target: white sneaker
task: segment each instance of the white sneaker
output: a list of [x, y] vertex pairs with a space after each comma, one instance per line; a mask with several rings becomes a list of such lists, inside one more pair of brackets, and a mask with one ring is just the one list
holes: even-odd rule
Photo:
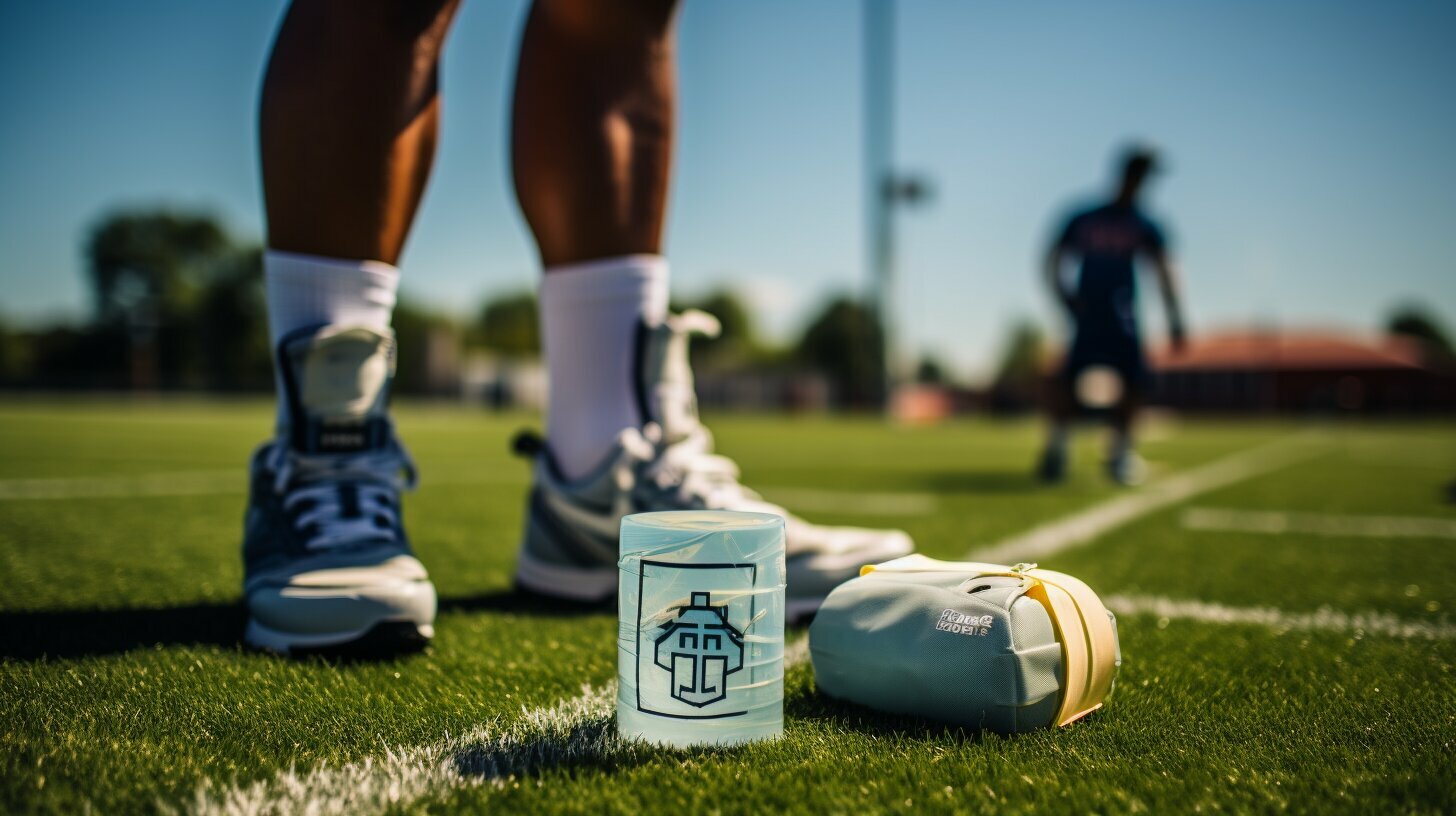
[[542, 595], [582, 602], [604, 602], [616, 594], [619, 525], [623, 515], [649, 511], [715, 509], [774, 513], [786, 518], [787, 618], [792, 620], [814, 612], [831, 589], [858, 574], [861, 566], [900, 557], [914, 550], [909, 536], [901, 531], [813, 525], [768, 502], [738, 482], [739, 471], [734, 461], [713, 452], [712, 434], [699, 423], [687, 348], [691, 333], [716, 334], [718, 322], [704, 312], [688, 311], [639, 332], [639, 393], [643, 415], [652, 418], [643, 430], [624, 429], [614, 449], [594, 472], [573, 481], [562, 477], [543, 441], [529, 434], [517, 438], [517, 451], [535, 457], [534, 484], [530, 496], [516, 575], [519, 586]]

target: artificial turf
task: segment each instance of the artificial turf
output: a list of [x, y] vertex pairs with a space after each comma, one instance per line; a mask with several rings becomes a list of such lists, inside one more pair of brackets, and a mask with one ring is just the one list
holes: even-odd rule
[[[436, 643], [424, 654], [386, 661], [285, 660], [242, 649], [238, 548], [247, 455], [268, 430], [271, 409], [262, 402], [9, 400], [0, 408], [0, 811], [115, 812], [194, 807], [198, 794], [273, 779], [279, 772], [370, 760], [410, 746], [442, 744], [487, 726], [510, 728], [530, 708], [550, 707], [614, 678], [614, 615], [558, 609], [513, 595], [509, 582], [529, 467], [507, 453], [511, 432], [534, 419], [453, 407], [401, 406], [398, 423], [423, 472], [420, 490], [406, 500], [406, 524], [442, 596]], [[1124, 662], [1115, 697], [1103, 711], [1072, 728], [1006, 738], [877, 715], [817, 695], [808, 664], [790, 670], [783, 740], [729, 751], [625, 750], [532, 764], [478, 786], [444, 789], [397, 803], [398, 810], [522, 812], [1170, 811], [1451, 812], [1456, 804], [1456, 642], [1358, 632], [1307, 631], [1132, 615], [1120, 620]], [[1299, 611], [1392, 612], [1407, 620], [1445, 623], [1456, 606], [1456, 541], [1437, 539], [1255, 534], [1188, 529], [1181, 522], [1187, 507], [1456, 519], [1443, 488], [1456, 473], [1456, 424], [1321, 425], [1315, 457], [1155, 512], [1042, 563], [1081, 576], [1100, 592]], [[903, 527], [928, 555], [950, 558], [1119, 494], [1099, 476], [1097, 440], [1083, 436], [1069, 483], [1044, 489], [1029, 477], [1039, 435], [1035, 423], [974, 421], [901, 429], [866, 419], [713, 417], [720, 449], [740, 461], [747, 483], [786, 500], [814, 490], [813, 520]], [[1303, 430], [1292, 425], [1186, 422], [1150, 426], [1144, 452], [1165, 476]], [[855, 502], [868, 492], [889, 501]]]

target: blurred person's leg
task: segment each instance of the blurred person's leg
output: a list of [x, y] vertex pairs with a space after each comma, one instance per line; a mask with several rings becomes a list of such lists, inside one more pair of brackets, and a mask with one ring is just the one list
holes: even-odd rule
[[244, 549], [249, 644], [282, 652], [369, 644], [392, 650], [430, 638], [436, 603], [435, 591], [404, 533], [398, 495], [413, 478], [413, 466], [395, 438], [387, 408], [396, 355], [390, 322], [399, 275], [395, 267], [428, 176], [438, 130], [438, 60], [458, 0], [295, 0], [277, 36], [262, 90], [259, 130], [268, 233], [265, 284], [279, 390], [278, 433], [254, 455]]
[[1120, 398], [1113, 407], [1109, 423], [1111, 434], [1109, 453], [1112, 459], [1133, 450], [1133, 432], [1135, 422], [1143, 401], [1142, 387], [1134, 385], [1126, 386]]
[[1107, 467], [1109, 477], [1118, 483], [1127, 486], [1135, 486], [1144, 480], [1146, 473], [1146, 464], [1136, 452], [1134, 440], [1135, 424], [1145, 397], [1147, 370], [1140, 365], [1132, 364], [1120, 367], [1120, 372], [1124, 385], [1119, 399], [1113, 406], [1109, 420], [1109, 441]]
[[674, 0], [536, 0], [522, 42], [514, 105], [513, 164], [518, 200], [536, 239], [545, 272], [539, 301], [549, 384], [548, 441], [524, 444], [536, 457], [536, 470], [517, 573], [518, 583], [535, 592], [582, 601], [603, 601], [617, 590], [616, 533], [623, 506], [637, 511], [706, 508], [775, 512], [788, 518], [789, 614], [813, 609], [831, 587], [856, 574], [859, 566], [909, 553], [909, 538], [900, 532], [818, 527], [796, 518], [738, 484], [735, 465], [712, 452], [712, 435], [699, 423], [687, 349], [689, 334], [716, 331], [716, 321], [704, 314], [668, 315], [668, 266], [661, 252], [675, 112]]
[[1046, 406], [1048, 425], [1046, 446], [1038, 462], [1037, 475], [1042, 481], [1050, 483], [1060, 482], [1065, 478], [1069, 455], [1069, 441], [1076, 408], [1075, 384], [1077, 373], [1070, 358], [1065, 368], [1054, 377], [1047, 387]]
[[1073, 421], [1076, 417], [1077, 405], [1076, 385], [1077, 377], [1086, 366], [1078, 340], [1074, 340], [1067, 348], [1067, 358], [1061, 364], [1061, 369], [1050, 381], [1045, 392], [1045, 408], [1047, 412], [1047, 445], [1041, 451], [1041, 458], [1037, 460], [1037, 477], [1049, 484], [1062, 481], [1067, 475], [1067, 464]]

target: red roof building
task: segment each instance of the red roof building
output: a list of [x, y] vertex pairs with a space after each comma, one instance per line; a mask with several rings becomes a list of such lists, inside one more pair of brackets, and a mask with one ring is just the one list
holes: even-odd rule
[[1263, 331], [1220, 331], [1193, 337], [1181, 355], [1160, 347], [1149, 356], [1156, 375], [1150, 402], [1184, 410], [1291, 412], [1435, 412], [1456, 410], [1456, 379], [1449, 367], [1436, 364], [1416, 340], [1396, 336], [1374, 337], [1329, 330]]

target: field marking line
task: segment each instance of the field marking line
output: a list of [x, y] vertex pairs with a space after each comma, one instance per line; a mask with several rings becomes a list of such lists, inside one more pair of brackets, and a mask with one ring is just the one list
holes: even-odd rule
[[994, 563], [1035, 561], [1093, 541], [1110, 531], [1157, 511], [1180, 503], [1199, 495], [1284, 468], [1327, 452], [1327, 447], [1314, 443], [1308, 434], [1298, 434], [1241, 451], [1200, 466], [1155, 480], [1128, 494], [1110, 499], [1070, 515], [1047, 522], [988, 546], [974, 548], [967, 554], [966, 559]]
[[1456, 519], [1434, 517], [1326, 514], [1297, 512], [1244, 510], [1228, 508], [1194, 507], [1183, 511], [1180, 522], [1185, 529], [1203, 531], [1252, 533], [1277, 535], [1292, 533], [1340, 537], [1409, 538], [1456, 539]]
[[1111, 595], [1104, 598], [1105, 605], [1119, 615], [1147, 615], [1170, 620], [1177, 619], [1224, 625], [1237, 624], [1266, 626], [1279, 631], [1323, 631], [1343, 633], [1365, 632], [1406, 639], [1446, 640], [1456, 638], [1456, 624], [1445, 618], [1434, 620], [1405, 619], [1389, 612], [1370, 611], [1357, 613], [1345, 613], [1326, 606], [1309, 613], [1290, 612], [1271, 607], [1231, 607], [1222, 604], [1153, 596]]
[[[252, 816], [305, 813], [315, 816], [380, 813], [405, 807], [425, 797], [441, 797], [458, 790], [487, 786], [502, 788], [526, 775], [556, 766], [630, 755], [654, 749], [617, 738], [615, 731], [616, 683], [611, 681], [600, 687], [584, 685], [581, 695], [550, 706], [524, 709], [519, 718], [507, 724], [483, 726], [433, 745], [390, 748], [381, 755], [338, 765], [322, 763], [302, 772], [293, 767], [268, 778], [230, 787], [204, 782], [182, 810], [201, 816]], [[802, 637], [784, 647], [784, 672], [808, 661], [808, 637]]]

